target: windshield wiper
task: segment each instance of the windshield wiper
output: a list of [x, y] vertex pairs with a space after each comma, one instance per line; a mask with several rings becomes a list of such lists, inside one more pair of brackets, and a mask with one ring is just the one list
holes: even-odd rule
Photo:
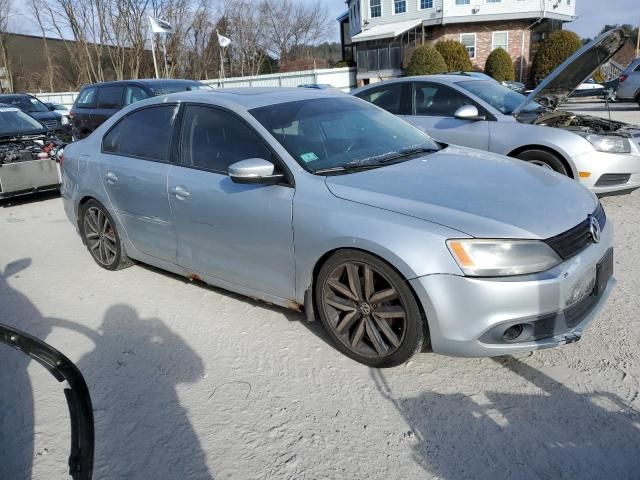
[[339, 166], [316, 170], [314, 173], [318, 174], [340, 172], [349, 172], [376, 168], [393, 163], [400, 159], [420, 153], [430, 153], [438, 150], [431, 147], [415, 146], [411, 146], [399, 150], [364, 158], [356, 161]]

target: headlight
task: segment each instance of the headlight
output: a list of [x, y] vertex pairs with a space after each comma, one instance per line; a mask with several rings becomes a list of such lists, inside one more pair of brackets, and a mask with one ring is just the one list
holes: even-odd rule
[[630, 153], [630, 142], [625, 138], [610, 136], [606, 136], [591, 134], [584, 137], [592, 144], [597, 151], [612, 153]]
[[69, 119], [68, 116], [64, 115], [61, 118], [61, 124], [63, 125], [67, 125], [69, 123]]
[[446, 241], [448, 248], [465, 275], [481, 277], [518, 275], [541, 272], [561, 263], [561, 259], [555, 251], [544, 242], [535, 240], [497, 240], [475, 239], [454, 239]]

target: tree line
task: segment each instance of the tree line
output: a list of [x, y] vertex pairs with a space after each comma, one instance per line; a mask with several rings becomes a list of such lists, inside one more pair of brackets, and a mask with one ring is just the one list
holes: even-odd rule
[[[62, 41], [65, 69], [71, 69], [74, 86], [107, 80], [150, 77], [154, 75], [151, 57], [151, 34], [148, 16], [165, 20], [173, 26], [173, 33], [167, 34], [165, 43], [169, 78], [216, 79], [222, 72], [226, 77], [253, 75], [274, 72], [289, 65], [304, 63], [321, 67], [340, 59], [339, 45], [325, 43], [335, 25], [325, 3], [318, 0], [24, 0], [23, 7], [42, 40], [42, 55], [45, 61], [37, 75], [40, 88], [56, 91], [60, 70], [59, 55]], [[11, 46], [6, 42], [7, 21], [14, 7], [11, 0], [0, 0], [0, 67], [7, 66], [11, 77]], [[164, 70], [162, 39], [156, 35], [155, 42], [159, 66]], [[218, 33], [231, 39], [231, 45], [221, 49], [218, 41]]]

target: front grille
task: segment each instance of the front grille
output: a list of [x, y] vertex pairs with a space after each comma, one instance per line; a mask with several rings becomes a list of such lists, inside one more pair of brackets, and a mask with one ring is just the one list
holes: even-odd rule
[[621, 185], [628, 183], [632, 174], [603, 174], [598, 180], [595, 185], [597, 187], [601, 187]]
[[[577, 254], [592, 243], [590, 218], [587, 218], [581, 223], [569, 230], [556, 236], [550, 238], [545, 241], [563, 260], [569, 259]], [[592, 215], [598, 221], [601, 230], [604, 229], [606, 222], [606, 213], [600, 203]]]
[[47, 120], [43, 122], [47, 128], [48, 129], [54, 129], [56, 128], [58, 124], [57, 120]]

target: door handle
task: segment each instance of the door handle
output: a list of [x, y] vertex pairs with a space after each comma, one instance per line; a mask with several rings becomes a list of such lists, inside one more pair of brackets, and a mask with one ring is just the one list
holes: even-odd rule
[[175, 186], [171, 191], [176, 198], [181, 199], [181, 200], [187, 198], [191, 194], [187, 191], [185, 187], [181, 186]]
[[106, 181], [110, 184], [113, 184], [117, 182], [118, 181], [118, 177], [112, 172], [108, 172], [105, 176]]

